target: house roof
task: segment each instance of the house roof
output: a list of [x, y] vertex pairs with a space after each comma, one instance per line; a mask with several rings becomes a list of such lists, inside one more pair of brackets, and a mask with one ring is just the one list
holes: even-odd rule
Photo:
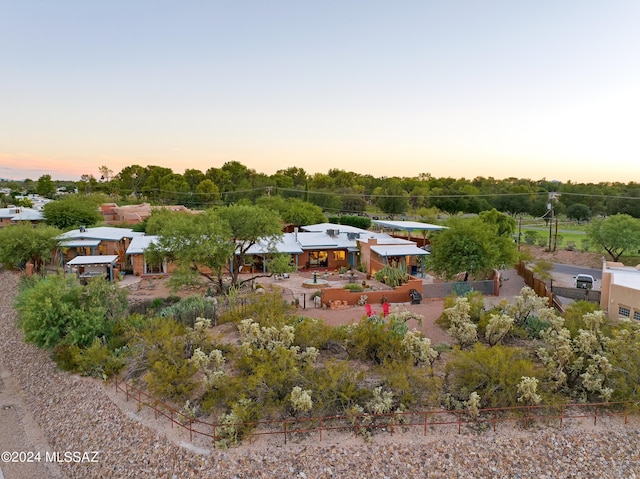
[[425, 223], [414, 221], [401, 221], [379, 220], [372, 220], [373, 223], [383, 227], [397, 230], [410, 231], [435, 231], [445, 229], [448, 227], [443, 226]]
[[403, 238], [393, 237], [385, 233], [373, 233], [369, 232], [366, 236], [358, 238], [362, 242], [369, 243], [371, 239], [375, 239], [378, 245], [415, 245], [415, 242]]
[[145, 235], [140, 232], [135, 232], [131, 229], [128, 228], [104, 227], [99, 227], [79, 229], [75, 229], [64, 233], [58, 236], [58, 240], [87, 238], [88, 239], [95, 239], [111, 241], [120, 241], [125, 238], [132, 238]]
[[20, 207], [11, 207], [7, 208], [0, 208], [0, 218], [12, 218], [18, 214], [19, 214], [22, 208]]
[[292, 254], [299, 254], [303, 253], [303, 250], [296, 240], [296, 233], [284, 233], [278, 240], [273, 243], [270, 243], [266, 241], [261, 241], [255, 244], [248, 249], [247, 253], [253, 255], [262, 255], [274, 252]]
[[310, 232], [326, 232], [329, 230], [337, 230], [341, 233], [367, 233], [370, 231], [359, 228], [347, 225], [343, 225], [331, 223], [320, 223], [311, 225], [301, 226], [302, 230]]
[[44, 218], [43, 213], [40, 211], [28, 208], [22, 208], [22, 210], [16, 215], [11, 218], [12, 221], [42, 221]]
[[101, 240], [85, 239], [71, 239], [69, 240], [61, 241], [60, 244], [61, 247], [69, 248], [86, 247], [96, 247], [100, 245]]
[[627, 266], [611, 266], [607, 265], [604, 271], [610, 273], [611, 273], [611, 283], [617, 285], [637, 290], [640, 290], [640, 271], [638, 268]]
[[131, 242], [126, 251], [126, 255], [137, 254], [143, 254], [144, 252], [152, 243], [156, 243], [159, 237], [155, 235], [150, 235], [148, 236], [139, 236], [132, 238]]
[[77, 256], [65, 264], [72, 266], [97, 265], [104, 265], [113, 264], [117, 263], [118, 259], [118, 255], [90, 255], [86, 256]]
[[371, 246], [371, 250], [377, 254], [382, 257], [401, 256], [420, 256], [429, 255], [428, 252], [414, 245], [375, 245]]

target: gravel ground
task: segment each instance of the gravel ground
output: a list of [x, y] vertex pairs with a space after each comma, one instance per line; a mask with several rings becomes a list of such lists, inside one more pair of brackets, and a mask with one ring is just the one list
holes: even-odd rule
[[[640, 476], [640, 426], [613, 424], [606, 428], [547, 429], [534, 432], [490, 433], [417, 437], [413, 443], [399, 442], [389, 435], [370, 444], [351, 440], [329, 444], [321, 443], [212, 452], [208, 454], [199, 454], [175, 444], [164, 435], [141, 424], [114, 403], [100, 384], [58, 371], [46, 353], [22, 342], [21, 336], [14, 326], [15, 316], [11, 307], [18, 279], [14, 274], [0, 273], [0, 360], [15, 382], [23, 402], [20, 406], [38, 425], [50, 451], [99, 451], [96, 463], [59, 463], [63, 473], [72, 478], [280, 478], [408, 478], [421, 477], [466, 478], [635, 478]], [[0, 433], [0, 450], [11, 450], [24, 445], [23, 438]], [[2, 464], [6, 479], [32, 477], [26, 471], [9, 474], [7, 464]], [[54, 472], [46, 471], [42, 477], [56, 477]]]

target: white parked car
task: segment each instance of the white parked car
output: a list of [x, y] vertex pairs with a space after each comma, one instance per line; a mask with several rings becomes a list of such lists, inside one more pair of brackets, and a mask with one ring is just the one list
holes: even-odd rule
[[583, 274], [578, 274], [575, 278], [575, 287], [581, 289], [592, 289], [596, 280], [591, 275]]

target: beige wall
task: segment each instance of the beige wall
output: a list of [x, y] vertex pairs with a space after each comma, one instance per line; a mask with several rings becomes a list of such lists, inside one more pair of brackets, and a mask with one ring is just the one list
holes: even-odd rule
[[601, 309], [605, 311], [610, 319], [617, 319], [621, 317], [619, 308], [623, 307], [630, 310], [629, 318], [634, 319], [634, 313], [640, 318], [640, 290], [619, 285], [613, 284], [613, 273], [606, 267], [621, 268], [625, 267], [623, 263], [615, 262], [608, 262], [603, 265], [603, 270], [601, 286], [601, 298], [600, 305]]

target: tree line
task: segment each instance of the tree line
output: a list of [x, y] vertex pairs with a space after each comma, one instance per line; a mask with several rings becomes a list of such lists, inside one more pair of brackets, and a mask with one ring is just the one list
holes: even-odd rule
[[[212, 206], [233, 204], [241, 200], [253, 201], [262, 196], [278, 196], [286, 198], [295, 198], [315, 204], [329, 214], [361, 214], [373, 210], [389, 215], [406, 215], [429, 220], [436, 211], [451, 215], [461, 213], [476, 213], [493, 209], [515, 216], [523, 214], [542, 218], [548, 211], [552, 195], [556, 214], [567, 214], [579, 219], [623, 213], [640, 219], [640, 182], [621, 183], [617, 182], [581, 183], [511, 178], [501, 179], [478, 177], [473, 179], [444, 177], [437, 178], [425, 172], [413, 177], [379, 177], [332, 168], [326, 173], [309, 173], [299, 166], [282, 169], [271, 175], [260, 173], [235, 160], [203, 171], [187, 168], [183, 174], [176, 173], [167, 167], [131, 165], [116, 173], [106, 166], [99, 167], [100, 177], [84, 174], [79, 182], [55, 182], [48, 174], [35, 181], [4, 183], [16, 191], [35, 192], [53, 198], [59, 186], [84, 194], [105, 193], [120, 204], [142, 200], [157, 204], [182, 204], [191, 208], [204, 209]], [[6, 203], [12, 199], [5, 194], [0, 200]]]

